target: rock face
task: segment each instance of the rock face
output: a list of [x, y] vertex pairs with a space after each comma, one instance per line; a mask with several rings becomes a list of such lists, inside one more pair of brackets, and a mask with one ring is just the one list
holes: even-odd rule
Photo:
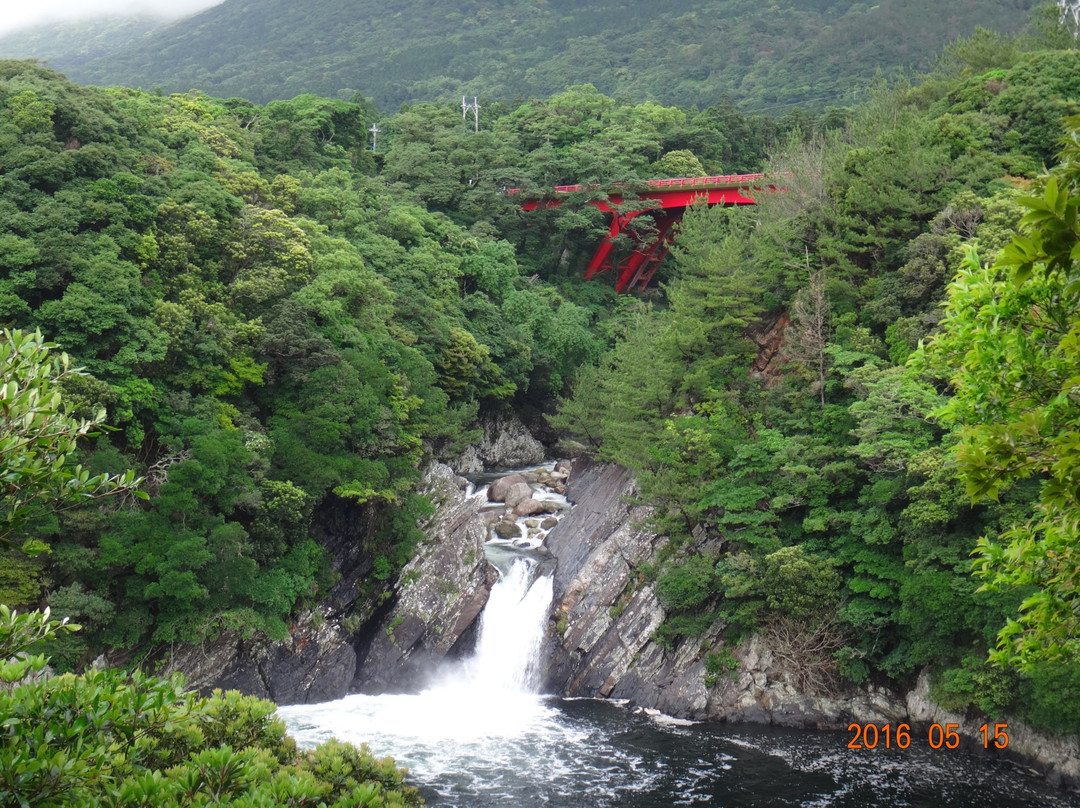
[[455, 475], [448, 466], [436, 464], [428, 471], [423, 485], [438, 506], [435, 518], [427, 528], [428, 542], [403, 570], [395, 588], [396, 600], [375, 622], [360, 645], [358, 666], [352, 689], [370, 693], [414, 691], [423, 687], [443, 660], [471, 653], [475, 644], [479, 618], [498, 574], [485, 558], [485, 542], [498, 536], [519, 552], [528, 552], [548, 564], [550, 556], [543, 544], [548, 530], [558, 524], [557, 518], [516, 521], [534, 506], [520, 507], [533, 502], [538, 514], [553, 506], [566, 507], [561, 497], [551, 499], [564, 485], [568, 471], [532, 470], [499, 478], [488, 487], [487, 496], [465, 497], [467, 481]]
[[[215, 641], [199, 646], [182, 646], [165, 659], [167, 672], [183, 672], [193, 688], [206, 692], [216, 688], [235, 689], [283, 704], [313, 703], [341, 698], [349, 692], [357, 665], [357, 655], [348, 632], [341, 627], [341, 617], [348, 612], [357, 624], [368, 622], [375, 616], [367, 598], [359, 598], [361, 585], [370, 578], [373, 560], [364, 548], [374, 526], [370, 509], [342, 499], [335, 499], [317, 514], [312, 530], [338, 574], [338, 581], [325, 596], [318, 610], [299, 616], [286, 641], [268, 641], [264, 636], [244, 640], [236, 632], [225, 632]], [[365, 605], [358, 613], [355, 607], [359, 602]]]
[[783, 309], [774, 309], [764, 315], [745, 329], [744, 335], [753, 341], [758, 351], [750, 369], [752, 374], [762, 375], [777, 375], [779, 372], [777, 359], [783, 347], [785, 330], [791, 323], [789, 313]]
[[529, 431], [514, 413], [501, 412], [482, 415], [479, 424], [484, 434], [478, 445], [469, 447], [452, 465], [454, 470], [460, 474], [475, 474], [491, 468], [500, 469], [521, 467], [543, 463], [546, 454], [544, 447]]
[[235, 632], [225, 632], [215, 641], [202, 646], [184, 646], [170, 660], [167, 672], [183, 671], [193, 689], [206, 693], [215, 688], [236, 689], [246, 694], [269, 699], [279, 704], [315, 703], [340, 698], [347, 694], [357, 665], [356, 654], [340, 628], [309, 613], [303, 616], [301, 627], [293, 627], [289, 641], [268, 643], [241, 639]]
[[484, 504], [480, 497], [465, 498], [466, 482], [445, 465], [435, 464], [427, 471], [422, 488], [431, 495], [437, 511], [432, 523], [426, 527], [427, 542], [403, 570], [397, 582], [395, 600], [360, 644], [358, 670], [351, 689], [367, 693], [398, 692], [419, 689], [442, 658], [460, 653], [469, 644], [471, 627], [486, 603], [492, 582], [483, 549], [488, 527], [479, 512]]
[[[339, 574], [339, 580], [323, 599], [318, 613], [303, 614], [285, 642], [267, 642], [265, 638], [245, 640], [230, 631], [204, 646], [183, 646], [168, 659], [167, 670], [184, 672], [193, 687], [205, 692], [220, 687], [275, 700], [279, 704], [313, 703], [337, 699], [357, 690], [380, 691], [416, 687], [434, 660], [442, 659], [472, 624], [486, 602], [489, 586], [482, 546], [488, 526], [477, 515], [483, 502], [465, 497], [467, 481], [455, 475], [449, 467], [435, 463], [428, 471], [421, 485], [438, 509], [426, 531], [430, 540], [401, 574], [395, 599], [388, 588], [381, 607], [370, 596], [360, 597], [361, 587], [371, 582], [372, 560], [363, 548], [372, 528], [369, 510], [343, 500], [320, 515], [313, 529]], [[349, 633], [341, 625], [349, 621], [359, 628]]]
[[[1009, 756], [1029, 764], [1034, 761], [1037, 768], [1053, 782], [1060, 784], [1066, 783], [1075, 786], [1080, 783], [1080, 743], [1075, 735], [1050, 736], [1033, 729], [1022, 722], [1009, 719], [1007, 732], [1009, 737], [1007, 751]], [[919, 677], [915, 689], [907, 694], [906, 703], [907, 713], [911, 720], [926, 724], [937, 723], [943, 726], [948, 723], [958, 724], [958, 733], [963, 737], [981, 737], [977, 730], [987, 720], [949, 712], [929, 699], [929, 675], [924, 671]]]
[[[568, 497], [576, 506], [549, 534], [546, 544], [558, 560], [554, 580], [554, 606], [544, 682], [549, 691], [574, 696], [621, 698], [643, 708], [656, 709], [677, 717], [771, 724], [793, 727], [845, 729], [850, 723], [958, 723], [966, 737], [974, 737], [982, 721], [947, 713], [928, 699], [928, 678], [924, 675], [913, 693], [902, 694], [878, 687], [849, 688], [832, 693], [810, 693], [763, 636], [755, 635], [734, 648], [724, 647], [718, 628], [668, 648], [653, 640], [654, 631], [664, 620], [665, 610], [639, 568], [654, 561], [667, 540], [643, 527], [650, 509], [629, 505], [637, 491], [627, 470], [577, 459], [570, 479]], [[1076, 738], [1051, 737], [1010, 721], [1010, 752], [1035, 760], [1056, 779], [1080, 783], [1080, 757]], [[738, 663], [730, 673], [709, 676], [704, 663], [710, 652], [732, 657]]]

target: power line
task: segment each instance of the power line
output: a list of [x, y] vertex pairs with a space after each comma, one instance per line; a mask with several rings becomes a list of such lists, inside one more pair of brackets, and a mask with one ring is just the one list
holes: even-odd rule
[[472, 110], [474, 118], [474, 132], [478, 132], [479, 124], [479, 114], [480, 106], [475, 95], [472, 103], [467, 103], [465, 95], [462, 95], [462, 104], [463, 120], [467, 120], [467, 113]]

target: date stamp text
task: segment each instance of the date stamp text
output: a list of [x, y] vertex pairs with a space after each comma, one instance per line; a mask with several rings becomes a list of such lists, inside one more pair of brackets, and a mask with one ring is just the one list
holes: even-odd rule
[[[882, 725], [853, 723], [846, 729], [853, 734], [846, 747], [850, 749], [907, 749], [913, 743], [913, 732], [909, 724], [905, 723], [894, 725], [887, 723]], [[942, 724], [934, 723], [929, 725], [924, 738], [920, 733], [916, 740], [923, 739], [931, 749], [957, 749], [960, 745], [959, 724], [951, 723]], [[1005, 749], [1009, 745], [1008, 725], [1004, 723], [989, 724], [985, 723], [976, 731], [975, 742], [981, 743], [984, 749], [994, 748]]]

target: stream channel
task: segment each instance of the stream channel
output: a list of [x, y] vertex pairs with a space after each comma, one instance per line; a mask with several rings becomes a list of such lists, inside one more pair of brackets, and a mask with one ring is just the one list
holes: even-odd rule
[[539, 555], [513, 547], [513, 542], [496, 540], [485, 545], [486, 556], [501, 572], [483, 613], [475, 653], [471, 658], [448, 665], [426, 690], [416, 694], [352, 695], [330, 703], [281, 707], [279, 713], [300, 745], [309, 747], [332, 737], [367, 746], [377, 755], [392, 755], [409, 773], [429, 805], [445, 808], [533, 808], [664, 808], [687, 805], [739, 808], [746, 806], [834, 806], [841, 808], [920, 806], [1063, 808], [1080, 804], [1080, 800], [1007, 763], [944, 748], [935, 751], [915, 735], [907, 750], [848, 750], [849, 733], [801, 731], [749, 725], [691, 723], [643, 713], [610, 701], [561, 698], [538, 693], [539, 656], [552, 596], [551, 571]]

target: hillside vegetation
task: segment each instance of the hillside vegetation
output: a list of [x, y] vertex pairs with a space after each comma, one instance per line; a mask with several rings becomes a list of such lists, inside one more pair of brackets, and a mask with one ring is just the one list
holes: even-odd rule
[[575, 303], [539, 275], [579, 280], [561, 256], [587, 253], [602, 216], [571, 208], [525, 219], [502, 187], [545, 187], [580, 176], [629, 178], [651, 174], [664, 151], [696, 148], [708, 164], [757, 166], [776, 126], [722, 109], [689, 114], [676, 108], [619, 103], [586, 86], [505, 114], [494, 131], [473, 134], [451, 108], [414, 108], [387, 123], [382, 154], [366, 149], [371, 106], [306, 95], [260, 107], [243, 100], [81, 88], [45, 68], [25, 62], [0, 63], [0, 320], [6, 326], [42, 331], [89, 374], [63, 380], [64, 402], [81, 418], [106, 410], [112, 430], [86, 446], [84, 465], [94, 475], [134, 467], [146, 480], [149, 502], [44, 515], [25, 529], [52, 549], [33, 558], [6, 547], [0, 577], [0, 601], [25, 607], [46, 598], [62, 614], [77, 615], [87, 629], [56, 652], [58, 664], [76, 666], [101, 647], [149, 650], [172, 641], [198, 641], [228, 626], [284, 637], [289, 616], [333, 585], [336, 573], [308, 532], [313, 517], [353, 504], [371, 512], [371, 535], [357, 536], [369, 583], [352, 597], [359, 615], [367, 614], [421, 537], [414, 524], [429, 506], [413, 493], [425, 456], [451, 456], [469, 440], [479, 410], [513, 403], [540, 406], [563, 390], [578, 367], [596, 360], [608, 339], [593, 323], [615, 297], [609, 287], [589, 285], [583, 294], [596, 308]]
[[[670, 545], [663, 562], [638, 572], [653, 581], [669, 615], [659, 634], [673, 646], [698, 647], [707, 628], [722, 625], [720, 645], [699, 651], [720, 671], [732, 644], [758, 630], [789, 646], [811, 685], [878, 682], [906, 685], [929, 664], [936, 697], [949, 707], [1023, 716], [1045, 729], [1080, 731], [1080, 652], [1077, 629], [1075, 344], [1077, 338], [1080, 49], [1054, 13], [1036, 35], [1015, 39], [983, 31], [949, 46], [953, 67], [918, 85], [881, 83], [857, 108], [773, 119], [740, 114], [727, 102], [700, 109], [613, 98], [586, 84], [522, 104], [491, 105], [477, 134], [452, 105], [414, 105], [385, 120], [378, 154], [368, 149], [371, 104], [307, 95], [261, 105], [239, 98], [80, 87], [39, 64], [0, 62], [0, 326], [42, 332], [85, 369], [56, 382], [71, 418], [115, 427], [78, 445], [88, 481], [136, 470], [147, 498], [118, 497], [56, 512], [9, 513], [0, 548], [0, 603], [50, 607], [85, 627], [56, 641], [54, 662], [76, 669], [110, 648], [136, 663], [175, 642], [200, 642], [227, 628], [279, 637], [338, 580], [312, 529], [345, 509], [362, 510], [368, 530], [356, 538], [363, 583], [331, 616], [361, 626], [384, 599], [422, 536], [415, 525], [432, 507], [414, 492], [424, 462], [460, 452], [484, 409], [545, 410], [600, 456], [632, 467]], [[691, 209], [656, 288], [634, 298], [578, 276], [606, 222], [589, 200], [617, 181], [629, 197], [642, 177], [764, 169], [784, 177], [786, 192], [763, 196], [753, 209]], [[570, 181], [600, 182], [557, 207], [524, 214], [508, 186], [533, 195]], [[784, 329], [784, 351], [769, 358], [754, 341], [766, 322]]]
[[45, 62], [53, 61], [65, 69], [74, 69], [89, 61], [136, 43], [149, 32], [166, 24], [168, 20], [150, 16], [103, 16], [69, 22], [55, 22], [17, 30], [0, 36], [0, 59], [35, 59]]
[[261, 103], [308, 93], [348, 100], [358, 91], [388, 113], [403, 103], [444, 102], [466, 95], [501, 101], [548, 96], [574, 84], [591, 83], [606, 95], [705, 108], [728, 94], [744, 109], [782, 110], [798, 105], [816, 109], [852, 101], [865, 91], [878, 72], [927, 71], [950, 39], [971, 35], [976, 25], [1007, 33], [1021, 28], [1032, 0], [887, 0], [874, 4], [835, 0], [764, 4], [748, 0], [693, 0], [601, 2], [574, 0], [501, 0], [496, 4], [465, 0], [426, 0], [395, 6], [369, 0], [310, 0], [301, 4], [282, 0], [227, 0], [219, 6], [159, 30], [88, 62], [82, 50], [29, 53], [21, 42], [16, 53], [0, 49], [0, 56], [40, 56], [78, 82], [186, 92], [194, 87], [218, 97], [239, 96]]
[[[718, 673], [736, 641], [761, 631], [792, 660], [804, 684], [827, 688], [836, 675], [852, 681], [908, 681], [926, 664], [934, 668], [933, 695], [950, 708], [1025, 716], [1041, 726], [1074, 732], [1080, 727], [1074, 462], [1071, 446], [1080, 417], [1074, 400], [1077, 278], [1077, 142], [1080, 51], [1030, 50], [984, 32], [951, 48], [969, 68], [913, 88], [896, 87], [857, 107], [848, 126], [786, 143], [770, 165], [789, 179], [786, 192], [761, 198], [755, 209], [694, 209], [683, 219], [663, 306], [641, 307], [597, 367], [586, 369], [557, 421], [591, 442], [600, 455], [636, 469], [642, 497], [662, 507], [656, 524], [673, 539], [664, 562], [639, 572], [653, 581], [669, 616], [659, 632], [673, 645], [691, 642], [720, 621], [727, 640], [707, 652]], [[760, 373], [745, 372], [762, 355], [761, 321], [785, 326], [783, 348]], [[1060, 160], [1048, 178], [1034, 175]]]

